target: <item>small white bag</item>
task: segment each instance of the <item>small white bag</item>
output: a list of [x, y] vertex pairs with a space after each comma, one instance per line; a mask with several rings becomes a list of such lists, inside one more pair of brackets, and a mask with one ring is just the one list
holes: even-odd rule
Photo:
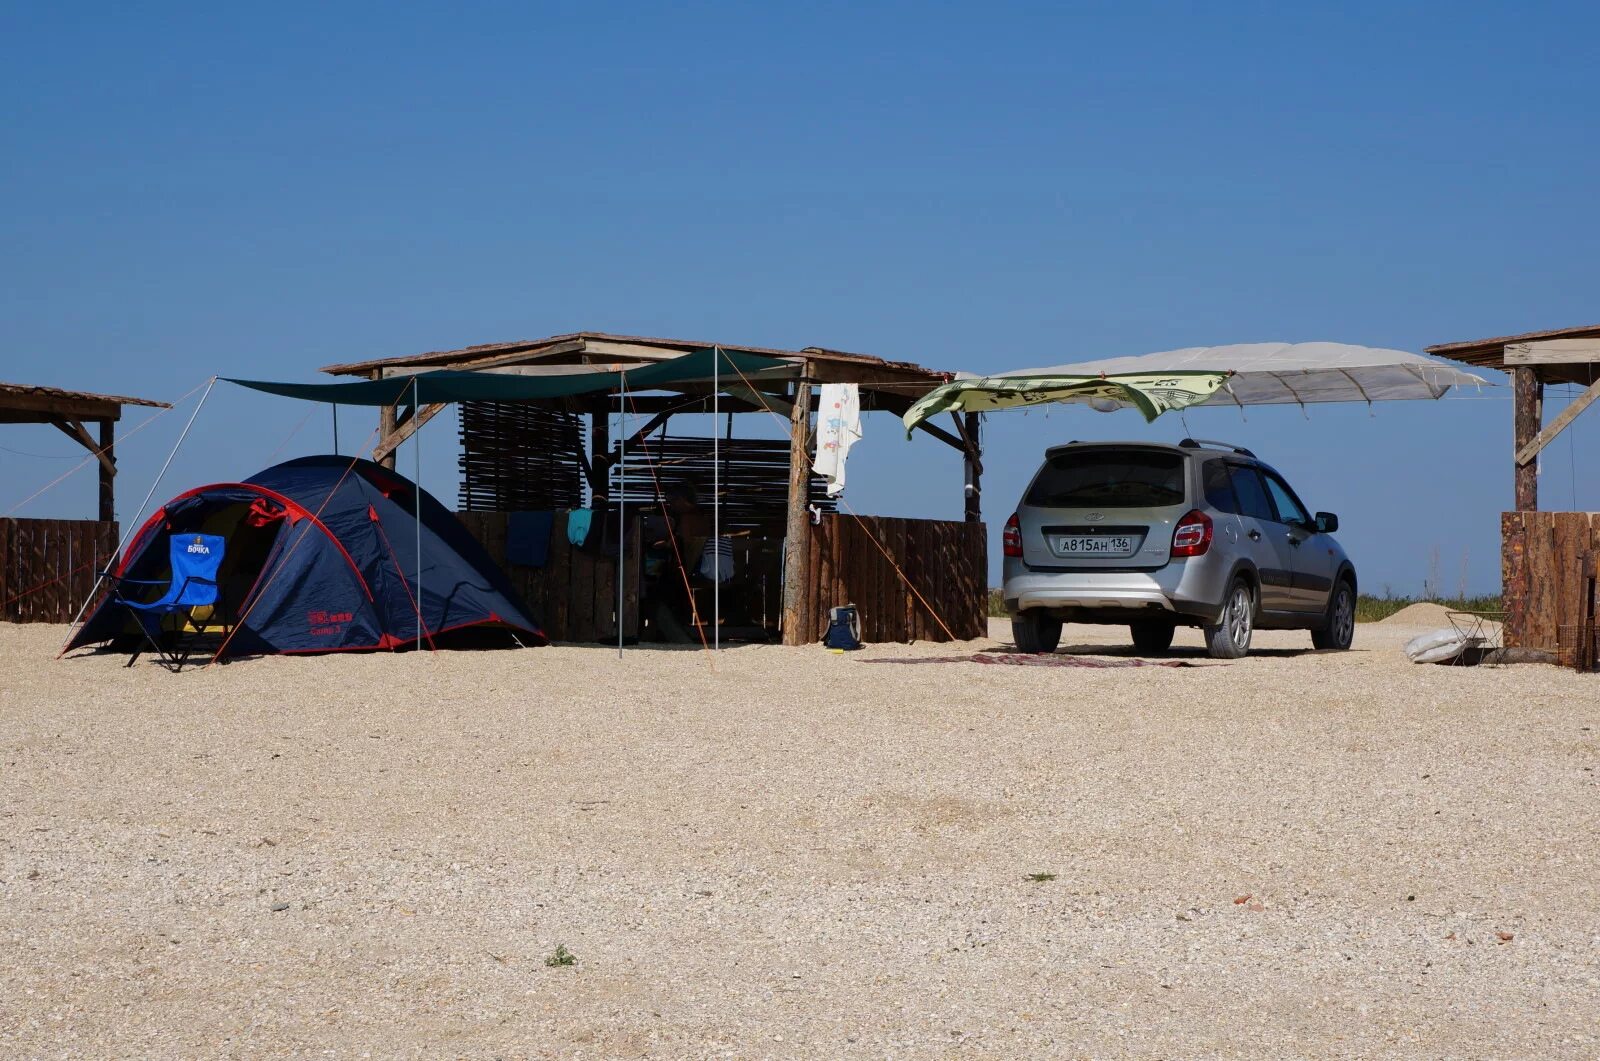
[[1469, 638], [1454, 629], [1441, 629], [1416, 637], [1403, 648], [1406, 655], [1414, 663], [1435, 663], [1447, 661], [1458, 657], [1467, 647]]

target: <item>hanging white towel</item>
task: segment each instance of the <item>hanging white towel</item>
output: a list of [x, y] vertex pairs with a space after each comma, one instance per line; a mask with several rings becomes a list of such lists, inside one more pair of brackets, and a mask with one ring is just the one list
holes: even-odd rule
[[704, 547], [697, 570], [700, 577], [718, 583], [725, 583], [731, 579], [735, 572], [732, 539], [726, 536], [716, 538], [708, 538]]
[[819, 394], [819, 408], [814, 469], [827, 480], [826, 492], [829, 497], [838, 496], [845, 488], [845, 465], [848, 451], [862, 436], [860, 413], [859, 388], [857, 384], [822, 384]]

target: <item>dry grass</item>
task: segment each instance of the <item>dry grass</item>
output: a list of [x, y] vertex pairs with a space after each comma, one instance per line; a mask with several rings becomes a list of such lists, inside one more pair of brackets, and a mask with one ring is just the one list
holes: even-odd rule
[[[102, 657], [50, 662], [59, 629], [0, 626], [0, 1048], [6, 1057], [431, 1056], [492, 1057], [1595, 1056], [1600, 1000], [1600, 867], [1595, 680], [1547, 667], [1424, 668], [1400, 660], [1405, 627], [1362, 626], [1354, 652], [1312, 655], [1305, 634], [1261, 634], [1261, 654], [1228, 667], [1068, 670], [951, 664], [872, 666], [820, 649], [738, 648], [709, 665], [700, 651], [561, 648], [514, 653], [267, 659], [175, 675]], [[1097, 631], [1070, 628], [1077, 650], [1120, 657]], [[949, 655], [949, 645], [865, 651]], [[1194, 634], [1182, 631], [1182, 651], [1201, 663]], [[577, 963], [546, 965], [564, 946]]]

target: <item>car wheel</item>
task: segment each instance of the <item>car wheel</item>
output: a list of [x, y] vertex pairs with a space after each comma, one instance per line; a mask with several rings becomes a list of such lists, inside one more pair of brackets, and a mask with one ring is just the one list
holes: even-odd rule
[[1356, 594], [1348, 579], [1340, 579], [1330, 599], [1325, 628], [1311, 631], [1313, 646], [1318, 649], [1347, 650], [1352, 645], [1355, 620]]
[[1217, 625], [1205, 625], [1204, 631], [1209, 657], [1220, 659], [1235, 659], [1244, 657], [1248, 653], [1253, 632], [1254, 606], [1254, 595], [1247, 581], [1240, 579], [1234, 582], [1230, 588]]
[[1055, 651], [1059, 643], [1062, 627], [1062, 621], [1037, 612], [1024, 612], [1012, 618], [1012, 628], [1015, 644], [1020, 652], [1034, 654], [1049, 654]]
[[1170, 647], [1175, 635], [1175, 624], [1162, 620], [1152, 620], [1129, 624], [1134, 645], [1142, 654], [1151, 655], [1165, 653]]

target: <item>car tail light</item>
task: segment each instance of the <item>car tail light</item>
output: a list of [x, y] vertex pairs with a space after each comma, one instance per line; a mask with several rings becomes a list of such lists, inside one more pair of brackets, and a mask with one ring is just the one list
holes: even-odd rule
[[1002, 539], [1004, 557], [1019, 558], [1023, 556], [1023, 550], [1019, 519], [1017, 514], [1013, 514], [1007, 521], [1004, 527]]
[[1174, 558], [1199, 556], [1207, 553], [1213, 537], [1213, 523], [1209, 516], [1199, 510], [1192, 510], [1179, 521], [1174, 533], [1171, 554]]

